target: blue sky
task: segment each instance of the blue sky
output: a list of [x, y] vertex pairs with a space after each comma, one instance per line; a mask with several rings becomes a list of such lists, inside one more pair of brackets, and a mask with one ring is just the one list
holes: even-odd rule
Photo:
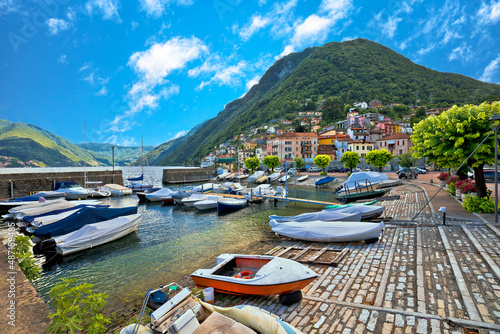
[[455, 0], [437, 1], [409, 0], [398, 1], [338, 0], [309, 1], [303, 0], [270, 1], [262, 0], [95, 0], [79, 1], [57, 0], [0, 0], [0, 119], [34, 124], [76, 143], [83, 142], [85, 120], [87, 142], [107, 142], [119, 145], [140, 145], [142, 134], [145, 145], [157, 145], [186, 132], [198, 123], [217, 115], [227, 103], [244, 95], [276, 60], [289, 53], [333, 41], [366, 38], [387, 46], [417, 63], [438, 71], [460, 73], [483, 81], [500, 83], [500, 0], [472, 1]]

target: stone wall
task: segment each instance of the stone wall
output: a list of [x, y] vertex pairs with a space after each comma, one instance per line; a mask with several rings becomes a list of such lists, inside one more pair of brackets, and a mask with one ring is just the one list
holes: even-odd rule
[[200, 168], [184, 169], [178, 168], [180, 169], [164, 169], [163, 172], [162, 183], [180, 183], [199, 182], [210, 181], [213, 177], [217, 176], [217, 170], [213, 168]]
[[[74, 181], [83, 186], [84, 184], [84, 173], [80, 172], [42, 172], [38, 173], [28, 173], [6, 174], [0, 174], [0, 199], [4, 199], [14, 197], [20, 197], [29, 195], [31, 193], [41, 191], [49, 191], [54, 189], [55, 182], [64, 181]], [[86, 173], [87, 177], [87, 181], [102, 181], [103, 185], [108, 183], [123, 184], [122, 170], [108, 171], [89, 171]]]

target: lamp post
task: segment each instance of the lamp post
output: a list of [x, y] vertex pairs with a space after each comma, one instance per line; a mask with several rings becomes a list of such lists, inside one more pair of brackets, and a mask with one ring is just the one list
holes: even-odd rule
[[[500, 126], [500, 122], [495, 126], [494, 130], [495, 132], [495, 176], [494, 180], [495, 184], [495, 224], [498, 224], [498, 151], [498, 127]], [[499, 115], [495, 114], [489, 119], [492, 121], [500, 121], [500, 117]]]

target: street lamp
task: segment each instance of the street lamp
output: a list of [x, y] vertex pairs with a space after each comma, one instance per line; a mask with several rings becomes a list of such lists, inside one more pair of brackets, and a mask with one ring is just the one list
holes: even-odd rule
[[[495, 133], [495, 176], [494, 180], [495, 184], [495, 224], [498, 224], [498, 151], [497, 153], [498, 147], [498, 130], [500, 123], [498, 123], [495, 127], [494, 129]], [[492, 121], [500, 121], [500, 116], [495, 113], [490, 119]]]

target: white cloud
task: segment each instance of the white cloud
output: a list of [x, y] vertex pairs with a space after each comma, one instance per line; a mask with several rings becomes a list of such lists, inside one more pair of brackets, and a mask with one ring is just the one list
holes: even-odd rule
[[302, 46], [307, 45], [311, 43], [324, 41], [328, 35], [329, 29], [332, 23], [328, 17], [320, 17], [316, 14], [312, 14], [296, 27], [293, 35], [291, 39], [292, 43], [297, 46]]
[[259, 30], [270, 24], [269, 18], [263, 17], [259, 15], [255, 15], [251, 17], [251, 22], [242, 28], [239, 33], [240, 37], [245, 41], [246, 41], [255, 33]]
[[20, 1], [14, 0], [0, 0], [0, 17], [7, 14], [12, 13], [17, 13], [21, 12], [21, 8]]
[[168, 141], [171, 140], [176, 139], [183, 136], [187, 134], [188, 130], [182, 130], [178, 132], [171, 138], [166, 140]]
[[117, 23], [121, 23], [122, 22], [120, 17], [118, 11], [120, 4], [119, 0], [90, 0], [84, 5], [87, 11], [91, 16], [96, 11], [100, 13], [105, 20], [111, 20]]
[[62, 19], [52, 18], [51, 18], [46, 21], [49, 30], [49, 34], [52, 35], [56, 35], [61, 31], [68, 30], [72, 25], [71, 23]]
[[[169, 82], [166, 78], [173, 72], [178, 71], [186, 67], [187, 63], [196, 59], [208, 52], [208, 48], [202, 41], [195, 37], [187, 38], [175, 37], [162, 43], [154, 43], [148, 50], [134, 53], [130, 58], [128, 64], [138, 76], [138, 81], [134, 83], [128, 92], [130, 110], [126, 114], [131, 116], [144, 109], [153, 109], [157, 108], [159, 99], [165, 99], [179, 92], [179, 87]], [[159, 91], [155, 88], [162, 87]]]
[[247, 90], [247, 91], [251, 89], [254, 85], [258, 84], [259, 80], [260, 80], [260, 76], [254, 76], [252, 79], [247, 82], [245, 86]]
[[139, 23], [135, 22], [136, 21], [131, 21], [131, 27], [132, 31], [134, 31], [139, 27]]
[[283, 57], [289, 54], [294, 52], [295, 51], [295, 47], [292, 45], [286, 45], [282, 53], [278, 56], [276, 58], [278, 59]]
[[140, 0], [141, 10], [146, 12], [146, 14], [155, 17], [159, 17], [165, 12], [166, 8], [169, 4], [176, 4], [182, 6], [188, 6], [193, 4], [195, 2], [192, 0]]
[[355, 36], [349, 37], [351, 36], [342, 38], [341, 42], [354, 40], [358, 38], [359, 37]]
[[259, 6], [262, 6], [266, 4], [267, 2], [267, 0], [259, 0], [258, 3]]
[[[487, 82], [494, 82], [494, 78], [498, 78], [498, 75], [494, 76], [500, 69], [500, 53], [496, 58], [489, 63], [484, 70], [483, 73], [479, 79], [479, 80]], [[498, 80], [496, 83], [500, 83]]]
[[68, 55], [64, 54], [60, 56], [58, 60], [59, 63], [67, 63], [67, 56]]
[[209, 81], [205, 82], [203, 81], [198, 87], [199, 90], [203, 89], [206, 86], [212, 84], [217, 84], [220, 86], [224, 85], [231, 86], [235, 86], [240, 84], [240, 80], [244, 75], [244, 71], [247, 67], [247, 61], [241, 61], [237, 64], [218, 68], [213, 76]]
[[448, 60], [452, 61], [453, 60], [462, 60], [466, 62], [472, 61], [474, 54], [471, 47], [469, 46], [464, 42], [459, 46], [453, 49], [451, 53], [449, 54], [448, 59]]
[[495, 23], [500, 20], [500, 1], [491, 1], [490, 4], [485, 4], [483, 1], [482, 5], [477, 14], [477, 23], [481, 24], [494, 23]]

